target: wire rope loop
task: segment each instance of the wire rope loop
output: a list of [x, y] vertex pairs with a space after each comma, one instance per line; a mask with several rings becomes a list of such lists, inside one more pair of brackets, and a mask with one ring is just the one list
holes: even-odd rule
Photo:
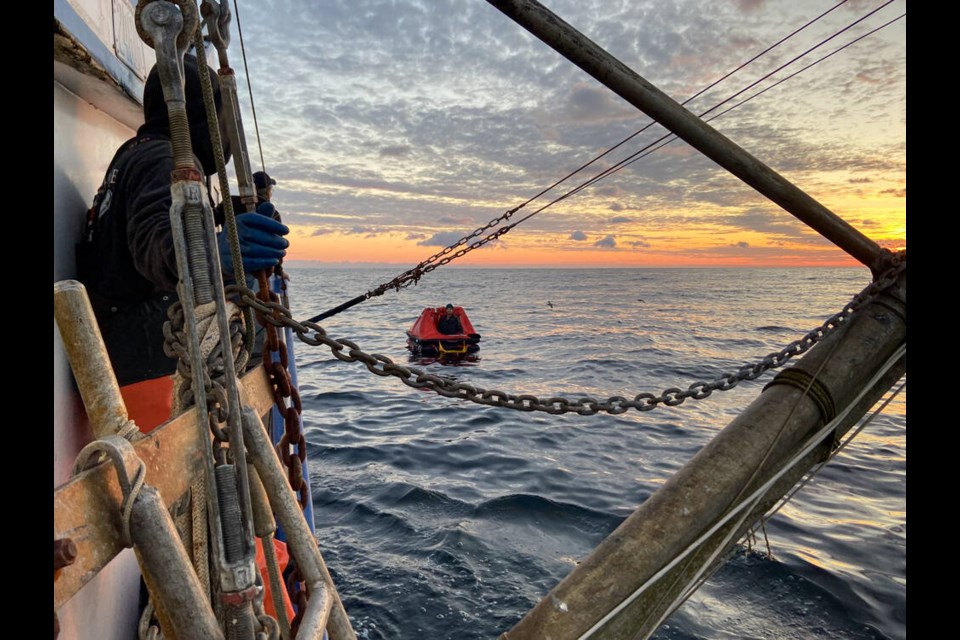
[[[144, 484], [146, 467], [144, 462], [140, 459], [131, 443], [122, 437], [112, 435], [91, 442], [82, 449], [75, 460], [72, 475], [75, 475], [101, 462], [101, 456], [106, 456], [113, 465], [116, 472], [121, 491], [122, 498], [120, 506], [121, 524], [121, 540], [126, 548], [133, 546], [130, 530], [130, 518], [133, 506]], [[130, 480], [126, 466], [128, 462], [136, 463], [136, 470], [133, 480]]]

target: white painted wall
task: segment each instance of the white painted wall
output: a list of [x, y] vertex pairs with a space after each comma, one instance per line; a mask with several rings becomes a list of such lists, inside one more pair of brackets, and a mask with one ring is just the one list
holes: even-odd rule
[[[69, 91], [54, 81], [54, 282], [75, 276], [74, 245], [81, 231], [83, 217], [117, 147], [134, 134], [132, 130]], [[133, 551], [128, 549], [123, 552], [57, 612], [60, 623], [60, 640], [130, 640], [136, 637], [136, 624], [139, 572]], [[58, 330], [54, 321], [54, 488], [68, 479], [76, 454], [91, 438], [79, 396], [75, 389]]]

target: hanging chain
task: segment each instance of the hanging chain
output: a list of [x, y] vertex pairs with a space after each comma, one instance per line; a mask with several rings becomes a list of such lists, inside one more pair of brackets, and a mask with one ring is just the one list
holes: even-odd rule
[[[280, 309], [287, 309], [279, 301], [279, 295], [271, 290], [268, 277], [272, 270], [257, 271], [259, 290], [255, 296], [264, 306], [254, 306], [258, 323], [264, 327], [265, 337], [262, 354], [262, 363], [268, 376], [277, 410], [284, 421], [284, 433], [276, 447], [278, 457], [287, 470], [289, 484], [297, 497], [301, 510], [306, 510], [310, 496], [308, 486], [303, 476], [303, 465], [306, 459], [306, 442], [302, 432], [300, 418], [302, 411], [302, 405], [298, 390], [292, 381], [289, 369], [289, 357], [285, 342], [281, 340], [277, 328], [280, 324]], [[308, 599], [305, 578], [297, 565], [289, 578], [287, 590], [296, 603], [296, 614], [290, 625], [294, 638], [305, 614]], [[283, 606], [281, 601], [276, 606]]]
[[598, 413], [620, 414], [632, 409], [643, 412], [653, 410], [660, 405], [677, 406], [689, 398], [697, 400], [709, 397], [713, 391], [728, 391], [744, 380], [753, 380], [768, 370], [783, 366], [787, 361], [806, 352], [831, 332], [847, 322], [854, 312], [893, 284], [906, 267], [905, 252], [890, 255], [890, 268], [851, 300], [843, 309], [800, 339], [790, 343], [779, 352], [769, 354], [757, 363], [744, 365], [735, 373], [725, 374], [710, 382], [696, 382], [686, 389], [668, 388], [660, 394], [640, 393], [629, 399], [623, 396], [613, 396], [604, 401], [589, 397], [573, 400], [557, 396], [544, 399], [528, 394], [516, 395], [449, 380], [414, 367], [400, 366], [384, 355], [367, 353], [351, 340], [330, 338], [322, 327], [310, 321], [301, 323], [293, 319], [289, 310], [274, 302], [268, 304], [255, 297], [249, 289], [239, 289], [241, 304], [250, 304], [271, 323], [290, 327], [304, 343], [314, 346], [327, 345], [337, 359], [346, 362], [362, 362], [371, 373], [380, 376], [394, 376], [410, 387], [431, 390], [443, 396], [464, 400], [484, 405], [501, 407], [524, 411], [542, 411], [553, 415], [571, 413], [594, 415]]

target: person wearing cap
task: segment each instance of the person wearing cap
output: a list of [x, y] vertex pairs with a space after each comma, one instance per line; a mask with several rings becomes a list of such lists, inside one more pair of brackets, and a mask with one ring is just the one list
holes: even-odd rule
[[264, 171], [258, 171], [253, 174], [253, 178], [258, 198], [258, 205], [262, 202], [270, 202], [272, 198], [273, 187], [277, 182]]
[[463, 333], [463, 329], [459, 318], [455, 313], [455, 307], [451, 304], [446, 304], [445, 313], [438, 319], [437, 328], [440, 333], [450, 335]]
[[[270, 203], [270, 207], [264, 207], [264, 210], [269, 210], [271, 218], [278, 222], [282, 222], [280, 214], [272, 204], [272, 200], [273, 187], [277, 184], [275, 179], [271, 177], [265, 171], [257, 171], [253, 175], [254, 184], [257, 198], [256, 203], [258, 212], [264, 203]], [[235, 216], [243, 211], [245, 206], [239, 195], [231, 195], [231, 199]], [[224, 206], [222, 201], [214, 209], [216, 224], [223, 224], [224, 220]]]

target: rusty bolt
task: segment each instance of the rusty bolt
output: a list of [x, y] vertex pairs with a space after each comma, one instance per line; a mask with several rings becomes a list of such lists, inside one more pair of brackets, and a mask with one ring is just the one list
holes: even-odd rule
[[64, 539], [54, 540], [54, 571], [71, 564], [75, 561], [78, 553], [76, 545], [69, 537]]

